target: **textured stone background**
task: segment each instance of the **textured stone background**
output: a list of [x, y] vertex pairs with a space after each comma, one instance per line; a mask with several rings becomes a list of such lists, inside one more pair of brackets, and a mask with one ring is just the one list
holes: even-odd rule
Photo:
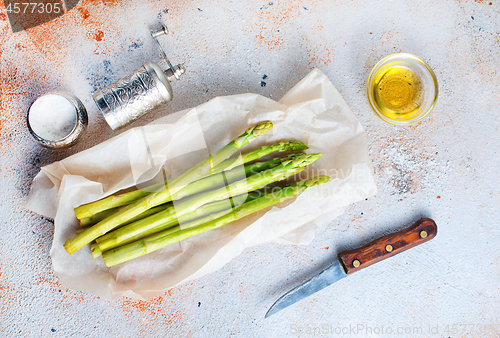
[[[133, 0], [127, 1], [82, 1], [63, 17], [13, 35], [0, 0], [0, 270], [0, 335], [12, 337], [161, 337], [283, 337], [287, 336], [406, 337], [500, 337], [500, 217], [499, 150], [500, 116], [500, 17], [498, 0], [388, 1], [148, 1]], [[149, 302], [124, 299], [112, 302], [62, 287], [52, 272], [49, 254], [53, 231], [52, 221], [24, 209], [31, 182], [40, 167], [102, 142], [114, 135], [91, 103], [92, 93], [150, 60], [159, 61], [157, 50], [148, 30], [159, 22], [167, 22], [172, 34], [161, 39], [172, 61], [185, 63], [189, 69], [183, 80], [174, 84], [175, 100], [133, 126], [146, 123], [158, 117], [194, 106], [220, 95], [254, 92], [277, 100], [313, 68], [318, 67], [329, 76], [366, 129], [368, 146], [375, 168], [379, 193], [374, 197], [350, 207], [308, 246], [264, 245], [248, 250], [217, 272], [171, 290]], [[365, 95], [365, 82], [371, 67], [382, 57], [395, 52], [411, 52], [425, 59], [434, 68], [440, 84], [440, 97], [432, 115], [419, 125], [403, 129], [383, 123], [370, 110]], [[263, 316], [276, 297], [328, 265], [339, 250], [356, 247], [376, 237], [407, 226], [423, 215], [437, 220], [439, 235], [432, 241], [358, 273], [264, 321]], [[29, 136], [25, 124], [27, 106], [41, 93], [54, 89], [67, 90], [79, 96], [88, 108], [90, 123], [86, 139], [67, 152], [54, 152], [37, 147]]]

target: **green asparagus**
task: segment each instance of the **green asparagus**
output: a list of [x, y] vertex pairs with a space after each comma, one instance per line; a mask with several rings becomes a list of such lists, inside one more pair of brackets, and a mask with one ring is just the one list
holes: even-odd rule
[[[83, 227], [89, 227], [97, 223], [113, 214], [114, 214], [120, 210], [120, 208], [114, 208], [112, 209], [106, 210], [88, 218], [84, 218], [80, 220], [80, 225]], [[123, 225], [134, 222], [145, 217], [147, 217], [163, 210], [164, 210], [172, 204], [170, 203], [167, 203], [160, 205], [150, 209], [129, 220], [129, 221], [123, 224]]]
[[189, 170], [170, 181], [168, 189], [164, 187], [124, 208], [96, 224], [86, 231], [74, 237], [67, 240], [64, 245], [66, 251], [71, 254], [77, 251], [97, 238], [121, 225], [125, 222], [151, 208], [164, 203], [169, 199], [170, 195], [177, 192], [191, 182], [212, 174], [212, 169], [247, 144], [257, 137], [266, 134], [272, 127], [271, 121], [264, 121], [250, 128], [231, 142], [218, 151], [214, 156], [210, 155]]
[[[99, 252], [109, 250], [114, 248], [134, 241], [179, 224], [201, 224], [221, 216], [226, 213], [230, 212], [232, 206], [232, 202], [228, 200], [221, 200], [206, 204], [196, 209], [194, 212], [178, 217], [167, 218], [173, 213], [165, 211], [128, 225], [115, 230], [107, 234], [96, 239], [97, 245]], [[234, 204], [239, 206], [243, 203], [260, 197], [260, 193], [251, 193], [247, 195], [236, 196]], [[94, 253], [94, 246], [92, 246], [92, 252]]]
[[308, 149], [306, 145], [300, 142], [296, 141], [284, 141], [275, 144], [264, 146], [245, 154], [241, 154], [240, 156], [233, 158], [228, 159], [224, 161], [220, 164], [214, 168], [214, 172], [217, 173], [226, 170], [226, 171], [246, 163], [256, 160], [260, 158], [276, 152], [300, 151]]
[[197, 208], [213, 201], [228, 199], [235, 196], [247, 193], [254, 190], [260, 189], [271, 183], [285, 179], [298, 173], [303, 170], [305, 166], [311, 163], [321, 156], [321, 154], [296, 154], [291, 158], [281, 159], [282, 163], [278, 166], [264, 171], [251, 176], [246, 179], [240, 180], [223, 187], [197, 195], [186, 200], [181, 201], [176, 205], [162, 212], [119, 229], [114, 232], [96, 239], [102, 251], [109, 247], [131, 237], [137, 238], [142, 233], [150, 234], [159, 231], [163, 230], [176, 224], [178, 218], [196, 211]]
[[[164, 189], [167, 184], [172, 184], [172, 182], [161, 182], [144, 189], [107, 197], [103, 199], [90, 203], [75, 208], [75, 213], [78, 219], [87, 218], [109, 209], [127, 205], [134, 202], [139, 199], [144, 197], [159, 189]], [[215, 166], [211, 171], [215, 174], [219, 173], [225, 170], [229, 170], [275, 152], [279, 152], [296, 151], [308, 149], [303, 143], [295, 141], [285, 141], [271, 145], [261, 147], [255, 150], [237, 157], [228, 159]]]
[[245, 203], [228, 213], [214, 220], [182, 230], [175, 227], [139, 240], [102, 253], [105, 262], [108, 267], [116, 265], [152, 252], [173, 243], [178, 242], [186, 238], [211, 230], [218, 228], [226, 224], [242, 218], [250, 214], [281, 202], [302, 192], [307, 188], [330, 180], [327, 176], [319, 176], [314, 178], [299, 182], [278, 190], [275, 189], [271, 192], [257, 199]]
[[[280, 164], [282, 160], [281, 158], [276, 158], [265, 162], [258, 162], [245, 166], [242, 168], [239, 167], [213, 175], [208, 176], [204, 178], [191, 183], [172, 196], [172, 194], [169, 199], [176, 200], [208, 190], [216, 188], [254, 174], [271, 168]], [[83, 227], [87, 227], [95, 224], [115, 213], [121, 209], [119, 208], [114, 208], [97, 213], [93, 216], [87, 217], [80, 220], [80, 225]], [[163, 210], [170, 205], [163, 204], [148, 210], [127, 222], [128, 224]], [[292, 154], [287, 157], [292, 159], [296, 154]]]

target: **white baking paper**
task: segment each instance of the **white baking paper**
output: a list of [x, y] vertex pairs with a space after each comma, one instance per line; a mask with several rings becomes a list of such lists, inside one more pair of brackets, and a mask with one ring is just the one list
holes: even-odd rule
[[[215, 98], [195, 108], [185, 111], [183, 117], [173, 124], [155, 124], [132, 129], [90, 149], [44, 167], [34, 180], [28, 199], [28, 209], [54, 219], [55, 228], [51, 254], [54, 270], [63, 285], [71, 289], [84, 291], [109, 299], [125, 296], [141, 299], [149, 299], [176, 285], [215, 271], [249, 247], [268, 242], [307, 244], [335, 217], [341, 214], [343, 207], [374, 195], [376, 191], [371, 162], [368, 156], [363, 129], [337, 90], [321, 71], [314, 70], [295, 86], [278, 102], [256, 94], [246, 94]], [[106, 267], [102, 258], [94, 259], [88, 246], [69, 256], [62, 245], [69, 237], [74, 237], [79, 225], [73, 210], [77, 206], [99, 199], [157, 176], [174, 177], [229, 142], [249, 127], [263, 120], [271, 120], [274, 126], [271, 131], [243, 148], [243, 152], [284, 140], [297, 140], [309, 145], [308, 153], [322, 152], [323, 156], [307, 168], [299, 179], [324, 174], [332, 177], [328, 183], [308, 189], [294, 200], [268, 209], [212, 231], [192, 237], [139, 258], [110, 268]]]

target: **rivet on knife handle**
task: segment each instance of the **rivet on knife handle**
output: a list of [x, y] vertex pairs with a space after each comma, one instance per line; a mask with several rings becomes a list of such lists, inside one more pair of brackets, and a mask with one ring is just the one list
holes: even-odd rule
[[350, 274], [389, 257], [393, 256], [410, 248], [428, 241], [436, 236], [437, 232], [437, 227], [434, 221], [428, 218], [422, 218], [410, 227], [402, 231], [387, 235], [372, 242], [358, 249], [345, 251], [338, 254], [339, 261], [347, 274]]

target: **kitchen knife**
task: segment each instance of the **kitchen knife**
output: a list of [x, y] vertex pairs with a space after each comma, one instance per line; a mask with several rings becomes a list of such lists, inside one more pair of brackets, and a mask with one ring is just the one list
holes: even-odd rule
[[415, 246], [423, 243], [435, 237], [437, 233], [437, 227], [434, 221], [428, 218], [422, 218], [410, 227], [404, 230], [384, 236], [358, 249], [340, 252], [338, 255], [338, 260], [321, 272], [282, 296], [274, 303], [265, 315], [266, 318], [307, 297], [348, 276], [353, 273], [382, 260], [397, 254]]

